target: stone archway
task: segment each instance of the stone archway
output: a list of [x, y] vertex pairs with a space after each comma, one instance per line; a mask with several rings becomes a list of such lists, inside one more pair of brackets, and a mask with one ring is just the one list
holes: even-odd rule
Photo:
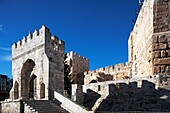
[[42, 98], [40, 99], [45, 98], [45, 84], [43, 83], [41, 84], [40, 93], [40, 98]]
[[29, 95], [30, 97], [29, 93], [30, 95], [30, 83], [31, 79], [29, 79], [33, 77], [33, 78], [35, 77], [31, 76], [33, 72], [33, 70], [35, 66], [35, 62], [33, 60], [29, 59], [23, 64], [23, 66], [21, 72], [21, 96], [23, 99], [26, 98], [30, 98]]
[[19, 97], [19, 89], [18, 91], [19, 87], [18, 89], [19, 85], [17, 81], [15, 81], [14, 86], [14, 99], [18, 99]]
[[37, 83], [36, 78], [38, 78], [34, 75], [33, 74], [30, 78], [29, 83], [28, 81], [29, 91], [28, 89], [29, 93], [29, 98], [34, 98], [36, 95], [36, 81]]

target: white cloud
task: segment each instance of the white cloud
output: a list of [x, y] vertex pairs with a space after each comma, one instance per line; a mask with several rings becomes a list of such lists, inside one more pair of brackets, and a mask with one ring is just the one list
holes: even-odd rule
[[12, 56], [11, 55], [7, 55], [5, 56], [0, 58], [0, 60], [5, 61], [12, 61]]
[[8, 48], [0, 47], [0, 50], [9, 51], [11, 51], [11, 48]]

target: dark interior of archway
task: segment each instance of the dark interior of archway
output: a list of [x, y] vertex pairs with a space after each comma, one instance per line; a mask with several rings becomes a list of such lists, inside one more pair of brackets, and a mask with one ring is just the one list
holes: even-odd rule
[[89, 83], [97, 83], [97, 81], [95, 80], [93, 80]]
[[14, 88], [14, 99], [18, 99], [19, 97], [19, 93], [18, 88], [19, 86], [17, 81], [15, 81]]
[[35, 92], [36, 88], [35, 85], [36, 87], [36, 76], [34, 75], [32, 75], [29, 81], [29, 98], [34, 98], [35, 93], [36, 91]]
[[35, 65], [34, 61], [30, 59], [28, 59], [23, 65], [21, 72], [21, 96], [25, 97], [29, 97], [29, 89], [30, 91], [29, 87], [29, 83], [31, 75], [32, 72]]

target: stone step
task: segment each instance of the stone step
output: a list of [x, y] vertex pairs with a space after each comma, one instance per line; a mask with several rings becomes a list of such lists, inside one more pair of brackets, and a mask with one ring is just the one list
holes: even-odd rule
[[45, 100], [31, 100], [29, 101], [24, 101], [23, 103], [34, 113], [57, 113], [55, 112], [64, 113], [69, 113], [67, 111], [62, 108], [58, 105], [54, 103], [49, 102], [51, 101]]

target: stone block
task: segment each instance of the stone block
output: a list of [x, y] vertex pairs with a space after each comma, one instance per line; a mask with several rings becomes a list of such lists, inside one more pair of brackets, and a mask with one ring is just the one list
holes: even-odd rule
[[167, 55], [166, 56], [166, 52], [167, 51], [163, 50], [161, 52], [161, 57], [166, 57]]
[[160, 69], [161, 71], [160, 66], [154, 66], [153, 69], [153, 71], [155, 74], [160, 73]]
[[161, 52], [159, 51], [154, 51], [154, 58], [160, 58], [161, 56]]
[[167, 41], [167, 37], [165, 35], [161, 35], [161, 37], [160, 35], [158, 41], [161, 43], [163, 43]]
[[155, 58], [154, 60], [154, 64], [157, 65], [165, 65], [163, 64], [168, 65], [170, 64], [170, 57], [168, 58]]
[[168, 47], [170, 50], [170, 42], [168, 42]]
[[165, 72], [168, 73], [170, 73], [170, 66], [166, 66]]
[[167, 39], [167, 42], [170, 42], [170, 34], [166, 35]]
[[158, 36], [154, 36], [153, 39], [153, 43], [157, 43], [158, 41]]
[[168, 58], [169, 56], [170, 58], [170, 50], [166, 50]]
[[165, 71], [166, 66], [165, 68], [165, 66], [161, 66], [161, 73], [164, 73]]
[[158, 50], [159, 48], [159, 44], [158, 43], [154, 43], [154, 45], [153, 43], [151, 47], [152, 49], [153, 50]]
[[157, 48], [162, 49], [167, 49], [167, 44], [165, 43], [159, 43], [159, 47]]

